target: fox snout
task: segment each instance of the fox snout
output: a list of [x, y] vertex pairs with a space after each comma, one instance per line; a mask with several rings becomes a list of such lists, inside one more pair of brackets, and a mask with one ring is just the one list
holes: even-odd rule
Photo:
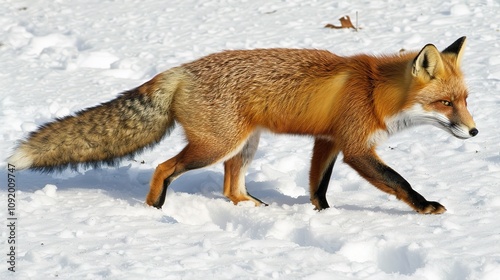
[[464, 125], [452, 124], [450, 127], [450, 132], [456, 137], [462, 139], [467, 139], [476, 136], [479, 132], [477, 128], [475, 127], [470, 128]]
[[461, 102], [456, 102], [456, 106], [453, 109], [453, 113], [449, 118], [451, 122], [451, 130], [452, 134], [457, 137], [463, 139], [467, 139], [476, 136], [479, 132], [474, 121], [472, 116], [468, 110], [465, 101]]
[[479, 132], [473, 119], [466, 107], [462, 108], [457, 106], [460, 110], [456, 110], [453, 115], [450, 119], [450, 132], [456, 137], [462, 139], [467, 139], [476, 136]]

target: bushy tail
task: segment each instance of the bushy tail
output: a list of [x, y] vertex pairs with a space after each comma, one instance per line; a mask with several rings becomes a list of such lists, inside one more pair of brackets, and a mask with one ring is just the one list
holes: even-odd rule
[[46, 124], [30, 134], [27, 139], [21, 142], [8, 161], [19, 169], [27, 168], [45, 171], [59, 170], [68, 167], [75, 168], [80, 165], [91, 166], [98, 166], [103, 163], [108, 164], [114, 164], [123, 157], [132, 155], [159, 142], [169, 131], [174, 125], [174, 119], [170, 108], [175, 92], [181, 89], [183, 82], [178, 70], [172, 69], [159, 75], [135, 89], [123, 93], [115, 99], [94, 107], [88, 108], [73, 115], [62, 118]]

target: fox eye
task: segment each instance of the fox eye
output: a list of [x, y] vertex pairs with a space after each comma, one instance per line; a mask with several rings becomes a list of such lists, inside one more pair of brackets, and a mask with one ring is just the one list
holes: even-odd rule
[[440, 101], [443, 105], [448, 106], [452, 106], [452, 102], [447, 100], [442, 100]]

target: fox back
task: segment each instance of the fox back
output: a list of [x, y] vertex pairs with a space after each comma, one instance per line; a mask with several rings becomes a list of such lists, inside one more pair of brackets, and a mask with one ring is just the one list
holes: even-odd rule
[[[300, 134], [336, 138], [345, 149], [358, 150], [369, 149], [391, 134], [411, 125], [429, 123], [453, 132], [456, 136], [464, 138], [470, 137], [469, 132], [475, 125], [465, 105], [468, 92], [463, 80], [458, 56], [445, 52], [441, 54], [430, 44], [424, 53], [406, 52], [388, 56], [357, 55], [352, 57], [342, 57], [323, 50], [265, 49], [246, 51], [228, 51], [211, 55], [181, 66], [188, 74], [193, 87], [184, 95], [181, 91], [173, 106], [178, 118], [207, 120], [199, 129], [221, 126], [219, 119], [235, 126], [245, 125], [250, 130], [260, 127], [276, 133]], [[419, 54], [427, 59], [416, 61], [415, 57]], [[446, 101], [453, 102], [455, 106], [445, 106]], [[426, 65], [432, 60], [434, 64]]]

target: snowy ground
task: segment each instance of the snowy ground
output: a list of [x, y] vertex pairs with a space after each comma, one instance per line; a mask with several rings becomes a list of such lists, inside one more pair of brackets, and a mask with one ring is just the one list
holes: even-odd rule
[[[495, 0], [471, 1], [312, 1], [294, 0], [210, 1], [108, 0], [40, 1], [0, 0], [0, 150], [1, 252], [0, 279], [16, 276], [20, 279], [142, 279], [151, 277], [165, 279], [499, 279], [500, 271], [500, 128], [500, 3]], [[171, 185], [163, 211], [146, 207], [143, 203], [154, 167], [177, 153], [183, 146], [181, 129], [177, 129], [158, 146], [117, 167], [56, 174], [42, 174], [26, 171], [16, 172], [16, 273], [9, 272], [6, 256], [9, 252], [7, 210], [7, 157], [17, 141], [45, 122], [112, 98], [122, 91], [137, 86], [163, 70], [219, 50], [270, 47], [321, 48], [345, 55], [363, 52], [382, 54], [407, 49], [419, 49], [430, 41], [442, 49], [464, 34], [469, 37], [463, 64], [470, 90], [469, 105], [481, 133], [468, 141], [458, 140], [434, 127], [419, 127], [397, 135], [379, 147], [380, 156], [405, 177], [425, 198], [440, 201], [449, 211], [439, 216], [418, 215], [401, 202], [375, 189], [340, 161], [336, 166], [327, 198], [333, 207], [319, 213], [314, 211], [307, 194], [311, 139], [289, 136], [263, 135], [257, 155], [248, 172], [247, 185], [251, 193], [268, 203], [268, 207], [234, 206], [221, 195], [223, 175], [221, 165], [187, 173]], [[361, 31], [324, 29], [326, 23], [338, 24], [338, 18], [349, 14], [353, 20], [357, 10]]]

